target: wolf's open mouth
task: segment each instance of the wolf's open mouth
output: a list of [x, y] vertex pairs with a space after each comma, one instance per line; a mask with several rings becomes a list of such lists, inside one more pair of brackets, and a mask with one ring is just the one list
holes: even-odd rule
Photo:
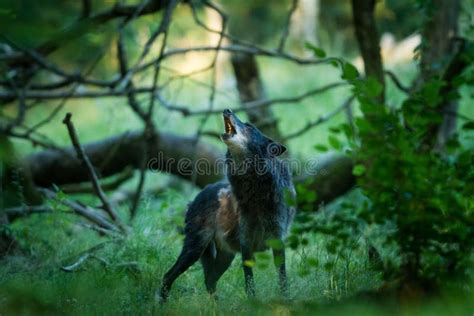
[[228, 135], [232, 135], [236, 134], [236, 131], [232, 123], [230, 118], [225, 116], [224, 115], [225, 132]]

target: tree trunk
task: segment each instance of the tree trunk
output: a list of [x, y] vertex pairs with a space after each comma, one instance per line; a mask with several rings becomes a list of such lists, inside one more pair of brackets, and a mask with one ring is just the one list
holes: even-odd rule
[[[460, 0], [449, 1], [437, 0], [432, 0], [428, 9], [428, 18], [424, 25], [422, 33], [423, 37], [420, 68], [421, 72], [418, 82], [418, 86], [438, 76], [447, 84], [442, 90], [441, 96], [449, 96], [454, 88], [452, 84], [452, 80], [463, 71], [467, 65], [461, 56], [464, 44], [454, 40], [458, 33], [458, 22], [460, 7]], [[444, 113], [442, 123], [434, 123], [429, 129], [427, 137], [427, 142], [430, 148], [434, 146], [437, 150], [441, 150], [454, 132], [456, 127], [456, 113], [458, 108], [458, 104], [457, 100], [448, 100], [448, 98], [443, 98], [437, 108]]]
[[[158, 133], [156, 137], [155, 145], [150, 148], [147, 166], [151, 171], [167, 172], [187, 180], [194, 180], [197, 185], [201, 187], [209, 183], [219, 180], [222, 174], [223, 163], [218, 164], [217, 160], [222, 156], [216, 148], [200, 142], [196, 145], [194, 138], [164, 133]], [[100, 177], [106, 177], [121, 172], [128, 166], [139, 169], [142, 163], [145, 141], [142, 131], [133, 131], [85, 145], [84, 149]], [[47, 150], [32, 154], [26, 159], [31, 171], [35, 185], [47, 187], [53, 184], [59, 185], [89, 181], [88, 174], [85, 169], [77, 159], [72, 148], [68, 148], [61, 151], [55, 150]], [[199, 170], [205, 167], [210, 170]]]
[[428, 11], [428, 17], [424, 25], [422, 32], [421, 70], [422, 79], [426, 82], [434, 76], [442, 73], [453, 55], [455, 48], [452, 38], [456, 36], [458, 32], [458, 21], [460, 6], [460, 0], [447, 1], [443, 0], [430, 0], [430, 8], [426, 8]]
[[[254, 101], [264, 99], [266, 98], [262, 80], [261, 80], [257, 61], [254, 55], [242, 53], [233, 53], [231, 59], [233, 68], [239, 93], [241, 103], [245, 106], [246, 102]], [[265, 134], [272, 137], [277, 140], [281, 140], [282, 138], [278, 128], [278, 123], [270, 107], [264, 107], [262, 108], [258, 108], [250, 109], [246, 111], [250, 121]]]
[[316, 210], [321, 204], [327, 204], [346, 193], [354, 187], [356, 180], [352, 173], [353, 167], [353, 161], [347, 156], [339, 154], [331, 154], [322, 158], [322, 159], [318, 166], [318, 171], [316, 175], [312, 175], [301, 178], [300, 182], [307, 184], [307, 189], [316, 192], [317, 196], [317, 199], [314, 206]]
[[303, 43], [308, 42], [313, 43], [317, 46], [321, 45], [318, 37], [320, 14], [320, 0], [300, 0], [298, 3], [298, 7], [292, 18], [291, 27], [291, 32], [295, 38], [301, 39], [297, 42], [301, 43], [301, 47], [304, 47]]
[[[385, 88], [384, 72], [379, 40], [379, 36], [374, 15], [376, 0], [352, 0], [352, 6], [353, 20], [357, 42], [364, 62], [365, 74], [368, 77], [373, 77]], [[380, 102], [384, 103], [384, 92], [382, 92], [380, 96]]]

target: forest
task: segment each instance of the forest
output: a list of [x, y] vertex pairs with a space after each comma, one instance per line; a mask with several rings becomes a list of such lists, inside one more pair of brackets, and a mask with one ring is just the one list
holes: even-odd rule
[[[280, 0], [276, 1], [200, 0], [0, 0], [0, 315], [189, 315], [318, 315], [474, 315], [474, 0]], [[233, 166], [243, 166], [251, 152], [288, 167], [292, 180], [288, 182], [283, 169], [268, 176], [268, 170], [240, 178], [232, 173]], [[235, 232], [237, 243], [235, 254], [225, 244]], [[216, 272], [217, 287], [208, 280]], [[218, 261], [231, 252], [228, 263]], [[217, 270], [209, 272], [208, 260]]]

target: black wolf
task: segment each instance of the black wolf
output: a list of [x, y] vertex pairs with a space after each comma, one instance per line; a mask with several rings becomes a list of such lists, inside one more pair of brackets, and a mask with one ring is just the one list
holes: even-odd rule
[[[275, 239], [282, 241], [293, 219], [295, 210], [286, 203], [288, 196], [294, 198], [295, 192], [288, 166], [276, 157], [285, 152], [286, 147], [265, 136], [253, 125], [241, 122], [231, 110], [224, 110], [223, 115], [226, 132], [220, 136], [228, 149], [226, 157], [227, 180], [206, 186], [189, 206], [185, 221], [185, 238], [183, 248], [176, 262], [163, 278], [161, 288], [157, 294], [159, 301], [164, 302], [167, 298], [172, 285], [176, 278], [184, 272], [200, 258], [202, 263], [207, 291], [211, 294], [215, 293], [217, 281], [228, 268], [237, 252], [241, 251], [245, 281], [245, 290], [249, 296], [255, 296], [255, 290], [252, 270], [248, 263], [253, 257], [254, 252], [267, 249], [267, 240]], [[279, 284], [283, 293], [287, 293], [287, 286], [284, 249], [274, 247], [273, 254], [279, 273]]]

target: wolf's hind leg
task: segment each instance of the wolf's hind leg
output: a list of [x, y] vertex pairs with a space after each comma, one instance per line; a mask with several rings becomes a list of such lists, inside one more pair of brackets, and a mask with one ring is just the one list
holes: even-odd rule
[[278, 270], [279, 282], [280, 290], [283, 296], [287, 296], [288, 294], [288, 284], [286, 271], [285, 254], [285, 249], [273, 249], [273, 253], [274, 261], [275, 265]]
[[253, 271], [251, 267], [247, 265], [247, 261], [255, 260], [253, 254], [247, 246], [241, 243], [242, 262], [244, 274], [245, 285], [245, 289], [247, 296], [252, 298], [255, 297], [255, 284], [253, 275]]
[[216, 285], [218, 280], [229, 267], [234, 259], [235, 255], [232, 253], [218, 249], [215, 253], [215, 259], [210, 246], [208, 247], [202, 256], [201, 261], [203, 266], [205, 281], [206, 288], [209, 294], [213, 295], [216, 290]]
[[186, 235], [181, 253], [175, 263], [165, 275], [163, 279], [161, 288], [157, 294], [157, 298], [160, 303], [164, 303], [167, 299], [172, 285], [176, 279], [199, 259], [210, 242], [211, 236], [205, 233], [197, 233], [193, 232], [193, 233]]

